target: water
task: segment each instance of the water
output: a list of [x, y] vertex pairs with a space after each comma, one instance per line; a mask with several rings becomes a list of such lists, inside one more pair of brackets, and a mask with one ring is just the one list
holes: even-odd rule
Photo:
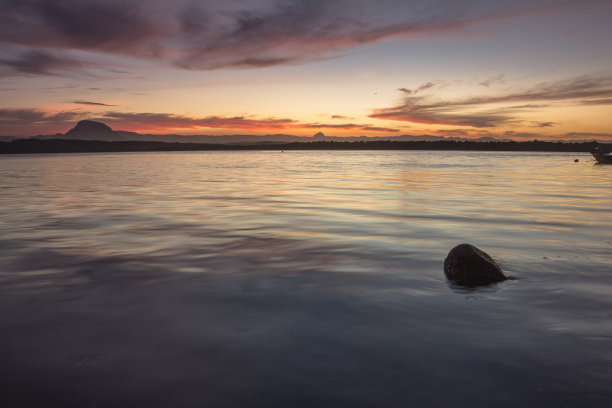
[[[289, 407], [477, 406], [598, 407], [610, 405], [612, 394], [612, 166], [596, 166], [586, 155], [576, 164], [568, 154], [523, 153], [359, 151], [266, 152], [262, 151], [1, 156], [0, 162], [0, 388], [4, 406], [161, 407]], [[470, 242], [492, 255], [515, 280], [471, 291], [447, 284], [441, 266], [449, 249], [462, 242]]]

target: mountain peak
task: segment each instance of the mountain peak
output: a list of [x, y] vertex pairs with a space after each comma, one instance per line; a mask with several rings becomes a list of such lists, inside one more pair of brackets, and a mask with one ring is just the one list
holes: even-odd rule
[[77, 125], [66, 133], [65, 137], [70, 139], [93, 140], [105, 140], [109, 141], [118, 140], [122, 140], [122, 138], [106, 124], [100, 122], [89, 120], [82, 120], [77, 123]]
[[318, 139], [326, 137], [324, 133], [323, 132], [319, 132], [317, 133], [316, 133], [313, 137]]
[[107, 125], [103, 123], [95, 121], [89, 120], [80, 120], [74, 128], [70, 130], [67, 134], [93, 133], [98, 134], [112, 134], [113, 130]]

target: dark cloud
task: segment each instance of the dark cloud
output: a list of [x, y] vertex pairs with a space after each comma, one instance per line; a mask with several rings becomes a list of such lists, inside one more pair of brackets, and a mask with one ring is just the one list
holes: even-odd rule
[[398, 88], [398, 91], [402, 92], [409, 95], [414, 95], [423, 91], [436, 87], [442, 87], [446, 84], [442, 81], [436, 81], [434, 82], [428, 82], [420, 86], [413, 90], [408, 89], [403, 87], [402, 88]]
[[55, 113], [48, 113], [41, 110], [33, 109], [0, 109], [0, 126], [21, 126], [42, 125], [64, 123], [72, 123], [84, 113], [71, 111]]
[[74, 111], [68, 111], [51, 113], [35, 109], [0, 109], [0, 134], [4, 135], [19, 136], [29, 136], [40, 133], [51, 133], [63, 131], [88, 115], [88, 112]]
[[368, 126], [366, 126], [361, 129], [367, 131], [372, 131], [387, 132], [394, 133], [399, 132], [399, 129], [388, 128], [382, 127]]
[[[168, 1], [150, 0], [3, 0], [0, 4], [0, 42], [7, 45], [50, 50], [77, 50], [129, 56], [160, 61], [189, 69], [211, 69], [227, 67], [262, 67], [320, 59], [342, 50], [399, 36], [407, 38], [431, 34], [457, 35], [484, 21], [546, 11], [551, 9], [584, 7], [584, 3], [600, 4], [597, 0], [585, 0], [579, 5], [569, 1], [541, 0], [506, 0], [493, 2], [478, 0], [467, 3], [448, 0], [432, 0], [417, 2], [390, 0], [291, 0], [205, 1], [183, 0]], [[15, 61], [15, 68], [34, 73], [46, 73], [50, 71]]]
[[12, 75], [16, 73], [35, 75], [48, 75], [55, 74], [59, 71], [61, 71], [83, 67], [81, 63], [73, 59], [57, 53], [37, 49], [33, 49], [15, 53], [15, 52], [5, 55], [0, 56], [0, 75]]
[[143, 52], [142, 46], [146, 42], [162, 36], [164, 32], [163, 25], [156, 24], [155, 1], [77, 0], [4, 0], [0, 6], [0, 38], [3, 42], [34, 47], [44, 46], [54, 48], [63, 48], [117, 52]]
[[460, 126], [483, 127], [495, 127], [506, 123], [511, 120], [511, 116], [500, 110], [489, 110], [485, 112], [471, 112], [465, 108], [463, 112], [456, 108], [466, 106], [460, 102], [455, 103], [451, 102], [429, 102], [425, 99], [420, 97], [406, 97], [402, 105], [391, 108], [379, 109], [369, 116], [372, 118], [401, 121], [424, 124], [438, 124]]
[[333, 119], [344, 120], [350, 120], [354, 118], [352, 118], [347, 116], [341, 115], [333, 115], [329, 118]]
[[116, 106], [118, 105], [114, 105], [108, 104], [98, 102], [86, 101], [75, 100], [75, 101], [68, 102], [70, 103], [83, 105], [100, 106], [111, 107]]
[[[379, 109], [369, 116], [373, 118], [427, 124], [434, 124], [478, 127], [494, 127], [504, 125], [518, 120], [516, 115], [522, 111], [543, 105], [533, 102], [561, 102], [579, 105], [591, 101], [598, 103], [612, 98], [612, 76], [584, 76], [557, 82], [541, 83], [528, 90], [491, 96], [475, 97], [453, 100], [441, 100], [435, 99], [431, 96], [414, 96], [414, 91], [404, 97], [403, 102], [395, 107]], [[521, 105], [500, 108], [498, 104], [517, 104]]]
[[612, 98], [612, 75], [586, 75], [579, 77], [561, 81], [545, 83], [541, 83], [535, 86], [530, 90], [525, 92], [512, 94], [500, 97], [501, 100], [524, 101], [555, 101], [583, 99], [580, 103], [584, 103], [587, 101], [594, 102]]
[[612, 105], [612, 98], [600, 98], [602, 99], [597, 99], [585, 100], [581, 101], [582, 106], [583, 105]]
[[540, 128], [547, 127], [552, 127], [556, 125], [554, 122], [534, 122], [534, 127], [542, 127]]

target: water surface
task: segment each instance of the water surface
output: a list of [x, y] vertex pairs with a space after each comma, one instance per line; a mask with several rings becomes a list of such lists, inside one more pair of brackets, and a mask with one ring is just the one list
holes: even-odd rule
[[[323, 406], [344, 407], [416, 406], [601, 407], [612, 401], [612, 166], [596, 166], [590, 157], [551, 153], [358, 151], [262, 152], [187, 152], [1, 156], [0, 162], [0, 389], [9, 406], [216, 407], [241, 406]], [[478, 246], [494, 257], [515, 280], [472, 291], [448, 285], [441, 268], [449, 248], [465, 241]]]

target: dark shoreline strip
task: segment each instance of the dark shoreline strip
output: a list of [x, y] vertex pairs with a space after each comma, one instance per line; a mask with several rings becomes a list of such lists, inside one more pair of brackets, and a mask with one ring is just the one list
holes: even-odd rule
[[[325, 141], [281, 143], [262, 142], [257, 144], [237, 144], [175, 143], [151, 141], [107, 141], [85, 140], [49, 139], [17, 139], [10, 142], [0, 142], [0, 154], [55, 153], [129, 152], [164, 151], [226, 151], [249, 150], [447, 150], [470, 151], [522, 151], [545, 152], [589, 152], [603, 144], [595, 142], [572, 142], [568, 143], [539, 141], [515, 142], [437, 141], [357, 141], [353, 142]], [[612, 148], [612, 144], [606, 144], [609, 148]]]

